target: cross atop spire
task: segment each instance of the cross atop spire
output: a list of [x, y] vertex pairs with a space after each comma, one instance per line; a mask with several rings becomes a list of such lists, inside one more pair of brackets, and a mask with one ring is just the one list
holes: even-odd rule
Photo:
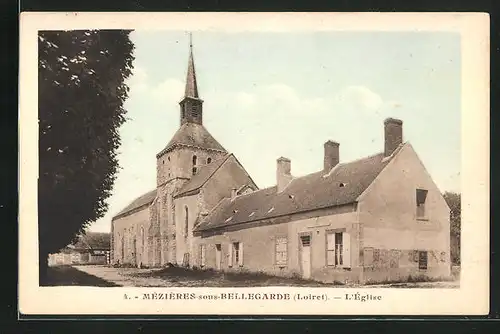
[[184, 97], [199, 98], [197, 84], [196, 75], [193, 56], [192, 41], [192, 33], [189, 33], [189, 40], [190, 52], [189, 56], [187, 76], [186, 80], [185, 93]]

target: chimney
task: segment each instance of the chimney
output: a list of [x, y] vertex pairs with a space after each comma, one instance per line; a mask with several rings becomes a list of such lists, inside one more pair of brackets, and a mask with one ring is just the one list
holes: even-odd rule
[[292, 179], [291, 170], [291, 163], [290, 159], [282, 157], [281, 157], [277, 159], [277, 173], [276, 171], [277, 179], [277, 191], [280, 192], [285, 188]]
[[237, 195], [237, 188], [232, 188], [231, 193], [231, 200], [233, 200]]
[[328, 172], [339, 163], [339, 143], [335, 142], [329, 140], [329, 141], [325, 142], [324, 147], [324, 172]]
[[400, 144], [402, 144], [403, 138], [403, 129], [402, 127], [403, 123], [400, 119], [388, 118], [384, 122], [384, 132], [385, 136], [384, 141], [384, 154], [386, 157], [391, 155]]

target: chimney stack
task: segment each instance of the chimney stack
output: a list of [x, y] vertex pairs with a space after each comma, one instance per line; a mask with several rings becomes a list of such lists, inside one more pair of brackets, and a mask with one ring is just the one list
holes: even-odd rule
[[403, 123], [400, 119], [388, 118], [384, 122], [384, 132], [385, 136], [384, 141], [384, 154], [386, 157], [391, 155], [396, 149], [403, 141], [403, 129], [402, 127]]
[[291, 170], [291, 163], [290, 159], [282, 157], [281, 157], [277, 159], [277, 169], [276, 173], [277, 177], [277, 191], [280, 192], [285, 188], [292, 179]]
[[339, 163], [339, 143], [335, 142], [329, 140], [329, 141], [325, 142], [324, 147], [324, 172], [328, 172]]
[[231, 193], [231, 200], [233, 200], [237, 195], [237, 188], [232, 188]]

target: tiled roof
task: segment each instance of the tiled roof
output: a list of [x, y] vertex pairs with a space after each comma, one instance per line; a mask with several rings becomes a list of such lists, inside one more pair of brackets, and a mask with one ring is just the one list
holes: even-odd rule
[[184, 145], [193, 147], [197, 147], [216, 150], [226, 152], [225, 148], [220, 144], [217, 141], [208, 131], [203, 125], [195, 123], [189, 122], [185, 123], [179, 128], [165, 148], [159, 153], [157, 154], [157, 158], [177, 145]]
[[301, 177], [294, 178], [282, 192], [278, 193], [275, 186], [236, 197], [232, 201], [226, 198], [220, 202], [196, 228], [197, 231], [201, 231], [265, 219], [301, 212], [353, 203], [374, 180], [391, 159], [385, 158], [383, 152], [375, 155], [347, 163], [342, 163], [333, 168], [327, 175], [323, 171], [314, 173]]
[[197, 174], [195, 174], [174, 196], [179, 196], [196, 190], [203, 186], [208, 179], [223, 165], [232, 154], [228, 154], [223, 157], [219, 159], [215, 160], [211, 163], [200, 167]]
[[127, 206], [117, 214], [112, 219], [116, 219], [128, 213], [145, 205], [152, 203], [155, 198], [157, 194], [157, 190], [155, 189], [153, 190], [148, 192], [140, 196], [134, 200]]

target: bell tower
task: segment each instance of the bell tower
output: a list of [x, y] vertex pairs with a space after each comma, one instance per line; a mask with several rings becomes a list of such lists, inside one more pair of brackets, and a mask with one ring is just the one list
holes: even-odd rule
[[203, 101], [199, 98], [196, 75], [194, 63], [193, 54], [192, 36], [190, 33], [190, 51], [188, 65], [187, 75], [186, 80], [185, 93], [183, 98], [180, 102], [180, 121], [181, 125], [189, 122], [198, 124], [202, 125], [203, 115], [203, 111], [202, 107]]

